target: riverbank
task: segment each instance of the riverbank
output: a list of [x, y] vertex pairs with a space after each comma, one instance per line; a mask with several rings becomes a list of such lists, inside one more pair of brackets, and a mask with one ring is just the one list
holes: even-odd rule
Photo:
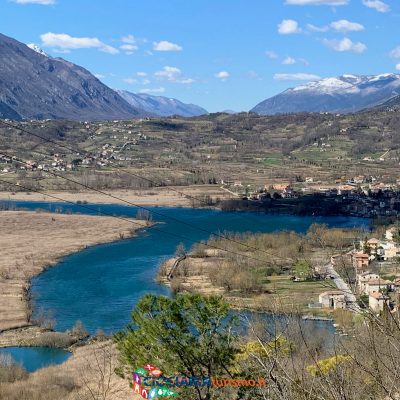
[[[12, 211], [0, 211], [0, 246], [1, 250], [0, 267], [0, 332], [5, 331], [9, 334], [10, 330], [32, 325], [30, 320], [32, 311], [29, 299], [29, 288], [31, 278], [39, 274], [49, 267], [57, 263], [62, 257], [97, 244], [110, 242], [135, 235], [138, 229], [148, 226], [148, 222], [138, 220], [126, 221], [109, 217], [82, 215], [71, 215], [40, 212]], [[0, 333], [0, 345], [2, 342]], [[8, 342], [9, 346], [14, 344]]]
[[[56, 201], [50, 196], [54, 196], [70, 202], [82, 202], [102, 204], [116, 204], [125, 205], [125, 201], [136, 204], [142, 206], [179, 207], [206, 206], [208, 199], [214, 201], [235, 198], [232, 194], [216, 185], [195, 185], [191, 186], [167, 187], [157, 187], [149, 189], [137, 190], [121, 190], [104, 191], [114, 197], [107, 196], [91, 191], [81, 191], [77, 192], [61, 191], [51, 191], [47, 192], [49, 195], [33, 192], [0, 192], [0, 201], [5, 201], [9, 200], [16, 201]], [[124, 201], [118, 200], [117, 198], [124, 200]], [[193, 200], [195, 198], [201, 201]]]
[[128, 380], [118, 377], [114, 371], [118, 364], [118, 354], [110, 339], [105, 338], [101, 340], [94, 340], [86, 345], [74, 348], [71, 356], [64, 363], [40, 369], [13, 382], [5, 382], [0, 385], [0, 399], [18, 400], [28, 398], [45, 400], [64, 399], [96, 399], [123, 400], [138, 399], [142, 397], [134, 394]]

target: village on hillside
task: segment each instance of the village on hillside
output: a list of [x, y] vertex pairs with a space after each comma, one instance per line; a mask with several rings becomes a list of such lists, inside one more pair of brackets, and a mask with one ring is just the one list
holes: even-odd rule
[[[400, 273], [398, 261], [400, 257], [400, 231], [398, 226], [387, 229], [383, 237], [379, 238], [373, 237], [355, 244], [355, 249], [345, 253], [333, 255], [330, 261], [330, 265], [319, 271], [332, 276], [338, 289], [324, 292], [319, 295], [319, 302], [313, 306], [329, 309], [346, 309], [357, 312], [362, 308], [368, 308], [377, 313], [387, 310], [397, 314], [400, 310]], [[340, 270], [341, 274], [336, 273]]]

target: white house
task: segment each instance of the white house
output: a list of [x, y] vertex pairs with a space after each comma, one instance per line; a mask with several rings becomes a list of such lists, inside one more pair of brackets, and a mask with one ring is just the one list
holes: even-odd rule
[[359, 275], [357, 275], [357, 283], [358, 291], [361, 293], [365, 293], [367, 283], [372, 280], [377, 281], [375, 280], [379, 280], [380, 276], [377, 274], [372, 273], [368, 272], [366, 272]]
[[341, 291], [328, 291], [321, 293], [319, 296], [319, 303], [321, 303], [324, 308], [341, 309], [345, 309], [346, 307], [345, 297], [343, 292]]
[[365, 288], [364, 293], [370, 295], [374, 293], [379, 293], [384, 290], [390, 290], [393, 285], [393, 282], [387, 280], [379, 279], [372, 279], [365, 283]]

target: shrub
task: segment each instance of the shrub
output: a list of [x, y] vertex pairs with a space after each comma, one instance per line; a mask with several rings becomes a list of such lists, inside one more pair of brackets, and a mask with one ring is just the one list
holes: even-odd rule
[[23, 380], [27, 378], [29, 374], [26, 370], [19, 365], [15, 363], [10, 354], [0, 354], [0, 383], [11, 383], [19, 380]]

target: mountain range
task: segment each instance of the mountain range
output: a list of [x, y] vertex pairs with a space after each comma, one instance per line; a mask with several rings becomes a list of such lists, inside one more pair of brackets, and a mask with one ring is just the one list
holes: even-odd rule
[[[175, 115], [189, 117], [207, 114], [205, 109], [193, 104], [186, 104], [176, 99], [142, 93], [135, 94], [124, 90], [114, 90], [108, 87], [87, 70], [64, 59], [51, 57], [34, 44], [24, 44], [0, 33], [0, 118], [21, 119], [46, 119], [101, 120], [126, 119], [143, 116], [168, 116]], [[391, 73], [376, 75], [346, 75], [323, 79], [294, 87], [263, 101], [254, 107], [251, 111], [263, 115], [303, 112], [322, 112], [345, 113], [356, 112], [373, 108], [390, 107], [400, 109], [400, 75]]]
[[0, 33], [0, 118], [21, 119], [55, 119], [88, 120], [92, 121], [100, 120], [126, 119], [148, 115], [158, 116], [172, 115], [193, 116], [207, 113], [207, 111], [195, 105], [187, 105], [177, 100], [143, 94], [134, 95], [128, 92], [116, 92], [104, 84], [87, 70], [61, 58], [52, 58], [37, 46], [33, 44], [26, 45]]
[[337, 77], [324, 79], [288, 89], [277, 95], [263, 101], [254, 107], [251, 111], [263, 115], [270, 115], [282, 113], [307, 112], [325, 112], [346, 113], [355, 112], [370, 108], [375, 107], [388, 101], [392, 98], [400, 94], [400, 75], [396, 74], [382, 74], [370, 76], [346, 75]]
[[186, 104], [176, 99], [160, 96], [155, 96], [143, 93], [133, 93], [123, 90], [117, 90], [117, 93], [123, 98], [132, 106], [150, 114], [161, 116], [168, 116], [177, 115], [185, 117], [190, 117], [208, 114], [208, 111], [203, 108], [193, 104]]

